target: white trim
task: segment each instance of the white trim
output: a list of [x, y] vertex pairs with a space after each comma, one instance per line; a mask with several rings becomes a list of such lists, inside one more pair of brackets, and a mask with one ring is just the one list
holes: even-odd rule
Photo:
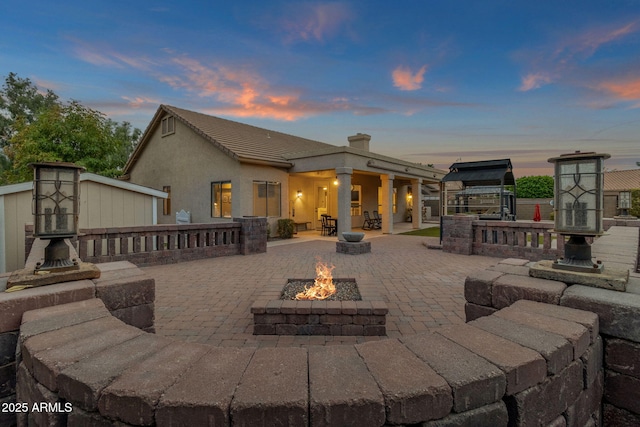
[[33, 181], [28, 181], [30, 182], [25, 182], [21, 183], [2, 186], [0, 186], [0, 196], [3, 195], [12, 194], [27, 191], [32, 191], [33, 187]]
[[6, 245], [6, 240], [5, 238], [6, 234], [5, 225], [5, 216], [4, 195], [0, 195], [0, 255], [0, 273], [4, 273], [6, 270], [6, 258], [7, 254]]
[[91, 173], [83, 173], [80, 177], [80, 181], [91, 181], [131, 191], [140, 193], [165, 199], [168, 197], [167, 193], [147, 187], [132, 183], [102, 176]]
[[157, 197], [152, 197], [152, 225], [157, 225], [157, 210], [158, 208]]
[[[82, 173], [80, 176], [80, 182], [87, 181], [94, 182], [130, 191], [152, 196], [164, 199], [168, 198], [168, 194], [164, 192], [140, 185], [114, 179], [91, 173]], [[0, 186], [0, 195], [4, 195], [28, 191], [32, 191], [33, 187], [33, 181], [30, 181], [22, 183]]]

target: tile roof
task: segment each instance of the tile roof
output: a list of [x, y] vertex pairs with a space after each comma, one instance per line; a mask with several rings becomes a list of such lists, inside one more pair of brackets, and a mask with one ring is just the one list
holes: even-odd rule
[[335, 148], [335, 146], [321, 142], [261, 128], [188, 110], [162, 104], [161, 108], [170, 113], [187, 125], [215, 144], [233, 157], [241, 159], [248, 159], [271, 162], [285, 162], [284, 153], [308, 151], [330, 148]]
[[604, 191], [619, 191], [635, 189], [640, 189], [640, 169], [635, 169], [631, 170], [611, 171], [604, 171]]

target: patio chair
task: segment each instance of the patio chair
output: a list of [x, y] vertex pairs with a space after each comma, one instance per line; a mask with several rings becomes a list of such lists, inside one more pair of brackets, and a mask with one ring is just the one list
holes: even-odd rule
[[362, 226], [362, 229], [366, 229], [369, 230], [375, 227], [374, 220], [370, 218], [369, 212], [365, 210], [363, 213], [364, 217], [364, 222]]
[[382, 220], [382, 219], [377, 210], [375, 210], [372, 212], [373, 216], [373, 224], [374, 228], [379, 229], [381, 228]]
[[326, 236], [336, 235], [337, 233], [337, 227], [335, 221], [333, 221], [330, 215], [326, 214], [322, 214], [321, 217], [321, 222], [322, 226], [321, 235]]

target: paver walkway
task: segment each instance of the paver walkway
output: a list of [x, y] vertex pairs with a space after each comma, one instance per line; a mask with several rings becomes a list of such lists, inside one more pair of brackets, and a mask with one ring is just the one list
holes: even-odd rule
[[387, 336], [392, 337], [413, 334], [443, 325], [464, 323], [464, 306], [463, 285], [466, 277], [497, 263], [500, 259], [480, 256], [453, 255], [425, 247], [425, 242], [437, 243], [437, 238], [398, 235], [366, 236], [372, 242], [371, 254], [354, 255], [338, 254], [335, 250], [335, 239], [311, 240], [301, 238], [299, 243], [270, 245], [266, 253], [257, 255], [222, 257], [162, 266], [147, 267], [143, 270], [156, 280], [156, 334], [219, 346], [296, 346], [341, 344], [377, 340], [381, 337], [270, 336], [256, 336], [252, 334], [253, 327], [250, 309], [264, 284], [285, 283], [288, 278], [314, 278], [316, 257], [335, 265], [334, 277], [355, 277], [359, 283], [366, 282], [386, 301], [389, 311], [387, 318]]

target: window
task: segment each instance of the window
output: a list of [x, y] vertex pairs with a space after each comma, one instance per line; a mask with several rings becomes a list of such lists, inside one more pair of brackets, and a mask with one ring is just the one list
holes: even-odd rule
[[[394, 214], [397, 213], [397, 188], [393, 188], [392, 199], [392, 211]], [[378, 186], [378, 209], [381, 210], [382, 206], [382, 188]]]
[[167, 116], [162, 119], [161, 126], [162, 136], [163, 136], [175, 133], [175, 118], [172, 116]]
[[232, 214], [232, 199], [231, 190], [232, 186], [230, 181], [220, 181], [218, 182], [212, 182], [211, 187], [212, 194], [211, 197], [212, 203], [211, 212], [211, 216], [215, 218], [231, 218]]
[[361, 194], [362, 190], [360, 185], [351, 185], [351, 216], [357, 216], [362, 215], [361, 210], [362, 205]]
[[254, 186], [253, 197], [254, 203], [253, 210], [253, 214], [257, 216], [281, 216], [281, 182], [254, 181], [253, 186]]
[[172, 214], [171, 209], [171, 186], [163, 186], [162, 191], [167, 193], [167, 198], [163, 200], [163, 215], [170, 215]]

